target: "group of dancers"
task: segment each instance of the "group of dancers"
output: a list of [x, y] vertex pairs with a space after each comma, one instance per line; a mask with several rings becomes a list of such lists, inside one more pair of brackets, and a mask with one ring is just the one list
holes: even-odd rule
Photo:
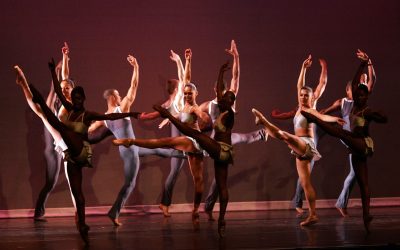
[[[139, 81], [139, 64], [133, 56], [129, 55], [127, 59], [133, 70], [131, 82], [126, 95], [122, 98], [116, 89], [109, 89], [104, 92], [104, 97], [107, 103], [107, 112], [102, 114], [86, 110], [84, 106], [86, 96], [83, 88], [75, 85], [69, 76], [69, 46], [65, 43], [62, 49], [63, 58], [57, 66], [53, 59], [49, 64], [52, 80], [50, 91], [46, 101], [32, 84], [28, 83], [21, 68], [16, 66], [17, 84], [21, 86], [29, 106], [42, 120], [45, 126], [46, 149], [45, 154], [47, 163], [46, 182], [37, 199], [34, 216], [35, 221], [45, 221], [45, 204], [49, 194], [56, 184], [62, 161], [64, 166], [76, 212], [75, 221], [79, 232], [85, 243], [89, 244], [88, 232], [90, 227], [85, 223], [85, 201], [82, 189], [82, 167], [92, 167], [91, 159], [92, 153], [90, 144], [97, 143], [109, 135], [114, 135], [113, 144], [119, 146], [120, 155], [124, 163], [124, 171], [125, 181], [113, 205], [107, 215], [115, 226], [120, 226], [119, 216], [121, 209], [135, 186], [140, 165], [139, 156], [154, 155], [171, 158], [171, 170], [164, 187], [160, 208], [166, 218], [171, 216], [169, 212], [175, 182], [185, 159], [188, 161], [195, 188], [192, 221], [195, 229], [199, 229], [199, 209], [204, 188], [203, 175], [204, 157], [211, 157], [214, 161], [215, 176], [205, 203], [205, 210], [209, 220], [214, 220], [212, 212], [219, 195], [220, 210], [218, 221], [218, 232], [221, 238], [225, 236], [225, 214], [229, 198], [227, 183], [229, 165], [233, 164], [234, 155], [232, 146], [238, 143], [251, 143], [257, 141], [267, 141], [268, 135], [285, 142], [296, 158], [296, 165], [299, 178], [295, 199], [295, 206], [299, 217], [304, 214], [302, 207], [302, 195], [303, 189], [308, 203], [308, 216], [299, 225], [310, 226], [318, 221], [315, 206], [316, 194], [311, 182], [311, 171], [315, 161], [322, 158], [317, 149], [317, 128], [341, 140], [348, 147], [351, 172], [346, 180], [344, 189], [336, 205], [343, 216], [347, 216], [346, 208], [351, 188], [356, 179], [360, 187], [363, 209], [364, 226], [368, 232], [371, 219], [369, 212], [370, 193], [368, 183], [367, 157], [372, 155], [374, 147], [368, 130], [370, 121], [382, 123], [388, 122], [385, 115], [368, 107], [367, 100], [375, 82], [375, 74], [371, 60], [364, 51], [358, 50], [357, 55], [361, 62], [353, 81], [346, 86], [347, 97], [337, 101], [330, 107], [319, 112], [316, 109], [317, 102], [323, 93], [327, 83], [327, 63], [320, 59], [322, 69], [319, 83], [315, 90], [305, 85], [305, 75], [312, 62], [311, 54], [303, 63], [297, 85], [298, 105], [295, 110], [283, 113], [275, 109], [271, 114], [272, 118], [283, 119], [294, 117], [294, 134], [283, 131], [266, 119], [260, 111], [252, 109], [257, 124], [263, 125], [263, 128], [249, 133], [233, 133], [236, 97], [239, 89], [240, 68], [238, 48], [232, 39], [230, 48], [225, 51], [233, 57], [232, 70], [232, 79], [228, 88], [223, 77], [230, 67], [229, 61], [220, 67], [214, 90], [216, 95], [215, 99], [198, 105], [196, 99], [198, 93], [196, 85], [191, 82], [192, 50], [185, 50], [185, 66], [178, 54], [171, 50], [170, 59], [177, 64], [178, 79], [168, 80], [167, 87], [169, 98], [161, 105], [153, 105], [154, 112], [131, 112], [130, 109], [135, 100]], [[135, 138], [130, 117], [143, 120], [165, 118], [158, 127], [171, 123], [171, 137], [151, 139], [143, 139]], [[342, 114], [342, 118], [326, 115], [339, 109]], [[362, 73], [368, 67], [368, 76]]]

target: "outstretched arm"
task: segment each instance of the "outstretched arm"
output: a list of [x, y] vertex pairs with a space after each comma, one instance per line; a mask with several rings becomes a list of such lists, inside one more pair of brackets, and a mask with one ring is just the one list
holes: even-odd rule
[[127, 117], [132, 117], [136, 119], [140, 116], [141, 113], [139, 112], [134, 112], [118, 113], [102, 114], [94, 112], [88, 112], [87, 110], [86, 114], [85, 119], [89, 121], [89, 124], [91, 121], [110, 120], [114, 120], [121, 119]]
[[129, 112], [130, 108], [134, 101], [136, 97], [137, 90], [139, 81], [139, 66], [137, 62], [136, 58], [131, 55], [128, 55], [127, 59], [129, 63], [133, 66], [133, 73], [131, 81], [131, 84], [126, 95], [122, 100], [120, 105], [121, 107], [122, 112]]
[[54, 59], [53, 59], [48, 63], [49, 69], [50, 69], [53, 81], [53, 86], [55, 91], [63, 106], [69, 111], [72, 109], [72, 104], [66, 100], [65, 96], [62, 93], [61, 87], [59, 82], [57, 78], [57, 75], [55, 71], [55, 66]]
[[314, 100], [315, 104], [316, 102], [322, 95], [325, 90], [327, 82], [327, 64], [325, 60], [323, 59], [319, 59], [321, 70], [320, 76], [319, 83], [314, 92]]
[[61, 74], [62, 80], [70, 78], [69, 77], [69, 59], [70, 61], [69, 54], [69, 48], [67, 43], [65, 42], [64, 41], [64, 46], [62, 48], [63, 59], [62, 60], [62, 65]]
[[307, 69], [308, 68], [310, 67], [312, 63], [312, 58], [310, 54], [307, 59], [303, 61], [301, 69], [298, 80], [297, 85], [297, 90], [299, 95], [300, 93], [301, 88], [305, 86], [305, 77]]
[[281, 112], [280, 110], [276, 109], [272, 110], [271, 115], [271, 117], [275, 119], [279, 119], [284, 120], [294, 118], [295, 115], [297, 111], [297, 107], [296, 109], [286, 112]]
[[386, 123], [388, 122], [388, 118], [387, 117], [383, 112], [379, 111], [373, 111], [369, 109], [367, 109], [364, 113], [364, 115], [367, 119], [372, 120], [378, 123]]
[[303, 111], [310, 113], [323, 121], [328, 122], [335, 122], [342, 126], [346, 123], [343, 119], [338, 117], [322, 114], [321, 114], [317, 111], [314, 109], [308, 109]]
[[327, 114], [340, 110], [341, 106], [342, 99], [339, 99], [337, 100], [330, 106], [326, 108], [319, 111], [319, 113], [323, 114]]
[[239, 88], [240, 68], [239, 59], [239, 55], [236, 44], [234, 40], [232, 40], [230, 49], [226, 49], [225, 51], [233, 56], [232, 75], [231, 83], [230, 86], [229, 90], [231, 91], [237, 96]]

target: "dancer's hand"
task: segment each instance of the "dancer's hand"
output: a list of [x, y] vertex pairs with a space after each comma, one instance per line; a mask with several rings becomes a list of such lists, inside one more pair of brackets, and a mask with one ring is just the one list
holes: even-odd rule
[[346, 123], [347, 122], [343, 119], [339, 117], [337, 117], [336, 123], [337, 123], [341, 126], [345, 125]]
[[322, 69], [326, 69], [327, 67], [327, 63], [325, 59], [321, 59], [320, 57], [319, 62]]
[[131, 55], [128, 55], [127, 60], [133, 67], [137, 67], [138, 65], [136, 58]]
[[51, 71], [55, 70], [55, 66], [56, 68], [54, 58], [53, 58], [48, 62], [48, 66]]
[[64, 46], [62, 48], [62, 54], [68, 56], [70, 51], [67, 43], [65, 42], [64, 41]]
[[179, 55], [177, 54], [172, 50], [170, 50], [171, 56], [170, 54], [170, 59], [175, 62], [177, 62], [181, 60]]
[[309, 68], [312, 64], [312, 58], [311, 53], [306, 60], [305, 59], [302, 65], [304, 68]]
[[229, 66], [229, 61], [228, 61], [226, 62], [222, 65], [221, 65], [220, 69], [220, 73], [223, 73], [231, 68]]
[[18, 65], [15, 65], [14, 67], [16, 74], [16, 83], [19, 85], [26, 85], [27, 83], [27, 81], [22, 70], [21, 69]]
[[238, 51], [237, 50], [236, 44], [234, 40], [231, 41], [231, 45], [230, 49], [225, 49], [225, 51], [234, 57], [238, 57], [239, 55]]
[[356, 54], [358, 58], [365, 62], [369, 60], [369, 58], [367, 54], [359, 49], [358, 48]]
[[160, 105], [153, 105], [153, 109], [160, 113], [160, 116], [163, 118], [167, 118], [169, 114], [169, 112], [164, 108]]
[[192, 52], [190, 48], [189, 48], [185, 50], [185, 59], [187, 60], [191, 60], [192, 58]]
[[169, 119], [164, 119], [158, 126], [159, 130], [160, 129], [169, 124], [170, 124], [170, 123]]

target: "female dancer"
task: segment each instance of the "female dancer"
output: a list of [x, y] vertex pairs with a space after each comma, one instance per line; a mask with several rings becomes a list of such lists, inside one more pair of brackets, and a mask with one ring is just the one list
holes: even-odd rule
[[[172, 148], [186, 152], [195, 187], [194, 206], [192, 213], [192, 221], [196, 230], [199, 226], [199, 214], [198, 210], [201, 200], [204, 187], [203, 178], [203, 152], [197, 141], [192, 138], [184, 136], [179, 136], [156, 139], [135, 139], [133, 144], [140, 147], [151, 148], [158, 148], [163, 147]], [[208, 118], [206, 113], [202, 112], [199, 108], [196, 102], [196, 98], [198, 94], [196, 86], [192, 83], [187, 83], [185, 74], [190, 70], [184, 70], [180, 57], [171, 50], [171, 54], [170, 58], [177, 64], [179, 80], [178, 92], [174, 101], [173, 107], [179, 116], [180, 120], [195, 130], [200, 131], [198, 123], [198, 119], [205, 120]], [[113, 141], [115, 145], [126, 145], [131, 143], [131, 139], [122, 139]], [[190, 60], [186, 60], [186, 65], [186, 69], [190, 69]], [[161, 208], [166, 215], [166, 213], [162, 206]]]
[[[35, 221], [47, 221], [44, 217], [45, 213], [45, 205], [50, 193], [54, 188], [57, 182], [60, 171], [62, 156], [62, 152], [66, 150], [65, 145], [60, 145], [60, 140], [56, 138], [51, 130], [55, 130], [51, 126], [50, 130], [47, 125], [48, 123], [46, 119], [42, 116], [40, 116], [45, 125], [44, 135], [46, 148], [45, 146], [44, 154], [46, 161], [46, 181], [38, 196], [35, 207], [34, 218]], [[61, 71], [61, 78], [62, 80], [60, 84], [62, 89], [63, 94], [68, 101], [71, 102], [71, 92], [74, 86], [74, 82], [69, 79], [69, 67], [68, 63], [69, 59], [69, 49], [67, 43], [65, 43], [61, 50], [63, 55], [62, 63], [57, 65], [56, 72]], [[54, 91], [53, 85], [52, 83], [50, 92], [46, 100], [46, 103], [54, 113], [59, 114], [61, 118], [65, 118], [65, 109], [61, 106]], [[25, 78], [23, 77], [25, 80], [20, 84], [24, 91], [27, 100], [30, 106], [36, 107], [40, 109], [37, 104], [33, 104], [31, 100], [32, 96]], [[76, 205], [73, 199], [72, 199], [74, 206]], [[20, 73], [23, 75], [22, 70]], [[60, 153], [57, 153], [57, 149]]]
[[[315, 209], [315, 203], [316, 195], [313, 186], [312, 187], [310, 172], [311, 174], [310, 165], [312, 160], [317, 161], [321, 156], [315, 147], [314, 138], [314, 130], [312, 125], [308, 123], [306, 119], [301, 115], [300, 111], [305, 110], [315, 110], [315, 104], [326, 86], [320, 83], [314, 92], [310, 87], [305, 86], [304, 81], [304, 76], [307, 68], [311, 66], [312, 60], [310, 55], [302, 64], [299, 80], [297, 84], [298, 100], [298, 105], [299, 107], [294, 118], [294, 135], [285, 131], [283, 131], [268, 121], [258, 110], [254, 109], [252, 111], [256, 118], [256, 124], [260, 124], [264, 125], [267, 132], [273, 137], [284, 141], [292, 151], [292, 152], [296, 157], [296, 164], [297, 170], [301, 184], [305, 192], [306, 199], [309, 205], [309, 214], [307, 218], [299, 224], [302, 226], [308, 226], [316, 223], [318, 220]], [[326, 116], [326, 120], [330, 121], [342, 123], [342, 119]]]
[[[235, 100], [235, 95], [232, 91], [228, 91], [223, 94], [224, 89], [223, 78], [224, 72], [229, 68], [227, 63], [220, 68], [217, 87], [217, 95], [218, 105], [221, 113], [214, 124], [215, 135], [213, 139], [199, 131], [188, 126], [175, 117], [165, 109], [160, 106], [154, 106], [154, 109], [158, 111], [163, 117], [167, 117], [180, 131], [192, 140], [194, 139], [200, 146], [202, 148], [207, 151], [214, 160], [216, 182], [220, 196], [220, 214], [218, 222], [218, 231], [220, 236], [224, 238], [225, 232], [225, 222], [224, 218], [228, 201], [227, 179], [228, 173], [228, 166], [233, 163], [233, 150], [231, 140], [231, 133], [234, 123], [234, 112], [232, 108]], [[116, 145], [123, 145], [128, 146], [132, 144], [147, 147], [173, 147], [177, 148], [182, 146], [172, 140], [168, 144], [167, 140], [163, 139], [156, 140], [152, 139], [147, 140], [143, 139], [129, 139], [115, 140], [112, 142]], [[189, 147], [184, 147], [187, 149], [194, 146], [193, 145]]]
[[367, 105], [369, 90], [368, 86], [364, 84], [359, 84], [359, 80], [362, 73], [369, 60], [367, 54], [359, 50], [356, 55], [362, 60], [362, 62], [352, 82], [352, 90], [353, 102], [349, 102], [349, 111], [347, 115], [349, 116], [350, 126], [351, 131], [336, 127], [331, 124], [327, 123], [321, 114], [307, 110], [301, 111], [302, 115], [306, 117], [308, 121], [316, 123], [318, 126], [329, 134], [340, 139], [350, 148], [352, 155], [351, 159], [357, 182], [360, 188], [363, 210], [363, 219], [365, 228], [369, 233], [369, 227], [372, 217], [369, 213], [370, 199], [370, 192], [368, 182], [367, 156], [372, 156], [374, 150], [373, 141], [369, 134], [369, 125], [372, 120], [379, 123], [387, 123], [387, 117], [380, 112], [374, 111]]
[[92, 121], [99, 120], [112, 120], [119, 119], [130, 116], [134, 117], [139, 115], [136, 112], [124, 113], [100, 114], [85, 110], [84, 106], [85, 98], [85, 94], [82, 87], [76, 87], [72, 90], [71, 97], [72, 103], [69, 103], [63, 95], [55, 71], [54, 59], [49, 64], [53, 80], [54, 90], [65, 108], [68, 112], [67, 120], [63, 123], [59, 121], [48, 107], [39, 92], [31, 84], [29, 86], [33, 96], [32, 101], [40, 105], [43, 112], [49, 123], [54, 129], [58, 131], [68, 148], [64, 153], [64, 160], [67, 161], [67, 167], [70, 183], [70, 187], [76, 203], [77, 213], [77, 226], [83, 240], [88, 244], [88, 234], [89, 228], [85, 222], [85, 202], [82, 190], [82, 167], [86, 166], [91, 167], [91, 158], [92, 154], [89, 142], [87, 136], [87, 130]]

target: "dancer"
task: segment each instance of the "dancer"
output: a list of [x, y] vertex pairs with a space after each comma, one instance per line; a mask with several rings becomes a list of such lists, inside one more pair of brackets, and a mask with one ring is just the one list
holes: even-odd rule
[[[329, 107], [320, 111], [321, 114], [325, 114], [333, 112], [340, 110], [342, 118], [347, 122], [342, 128], [350, 132], [350, 123], [349, 116], [351, 109], [353, 101], [352, 94], [352, 85], [351, 81], [346, 84], [346, 97], [337, 100]], [[335, 205], [338, 210], [343, 217], [348, 216], [347, 208], [349, 197], [356, 180], [354, 169], [352, 165], [352, 155], [349, 151], [349, 161], [350, 171], [348, 175], [345, 179], [342, 190], [339, 196]], [[371, 94], [375, 84], [376, 80], [375, 70], [374, 70], [371, 59], [369, 57], [368, 66], [368, 77], [365, 73], [361, 75], [359, 83], [364, 84], [368, 87], [369, 94]], [[358, 53], [365, 53], [359, 50]]]
[[363, 220], [366, 231], [369, 232], [369, 227], [372, 217], [369, 212], [370, 202], [370, 193], [368, 181], [368, 177], [367, 158], [373, 154], [374, 148], [373, 141], [369, 134], [369, 125], [372, 120], [378, 123], [387, 123], [387, 117], [382, 113], [378, 111], [374, 111], [367, 105], [369, 89], [365, 84], [359, 84], [359, 80], [362, 73], [369, 60], [368, 55], [360, 50], [357, 51], [357, 56], [362, 61], [352, 82], [352, 94], [354, 102], [348, 102], [346, 110], [350, 111], [345, 115], [349, 117], [350, 125], [350, 131], [333, 126], [325, 121], [322, 115], [317, 112], [311, 112], [306, 110], [301, 113], [311, 122], [315, 122], [318, 126], [329, 134], [340, 139], [348, 146], [351, 151], [352, 155], [351, 159], [357, 182], [360, 188], [363, 211]]
[[[303, 205], [303, 200], [304, 192], [299, 177], [296, 184], [296, 189], [295, 194], [293, 199], [293, 203], [298, 217], [302, 217], [304, 215], [304, 211], [302, 207]], [[295, 117], [298, 106], [295, 109], [288, 112], [281, 112], [277, 109], [274, 109], [271, 113], [271, 117], [275, 119], [290, 119]], [[319, 85], [322, 86], [326, 86], [327, 82], [327, 62], [323, 59], [318, 59], [321, 67], [321, 71], [319, 79]], [[313, 126], [314, 139], [315, 147], [318, 147], [318, 142], [320, 138], [318, 128], [315, 126]], [[306, 69], [303, 74], [300, 75], [299, 81], [304, 81], [306, 73]], [[314, 160], [311, 160], [310, 165], [310, 173], [312, 172], [314, 165]], [[321, 89], [320, 97], [323, 94], [325, 87]], [[315, 100], [315, 108], [316, 108], [318, 100]]]
[[[199, 214], [198, 210], [201, 200], [204, 187], [203, 180], [203, 152], [197, 141], [192, 138], [184, 136], [179, 136], [177, 137], [171, 137], [156, 139], [135, 139], [133, 144], [140, 147], [153, 148], [157, 148], [161, 147], [172, 148], [186, 152], [195, 187], [194, 202], [194, 207], [192, 213], [192, 221], [195, 229], [199, 229]], [[179, 80], [178, 92], [174, 101], [173, 105], [178, 113], [180, 120], [192, 128], [199, 131], [198, 119], [205, 120], [208, 118], [206, 113], [202, 112], [199, 108], [196, 102], [196, 98], [198, 94], [196, 86], [192, 83], [188, 83], [184, 74], [189, 70], [184, 70], [182, 62], [179, 56], [171, 50], [171, 54], [170, 58], [177, 64]], [[114, 141], [117, 146], [132, 141], [131, 139], [122, 139]], [[190, 69], [190, 60], [186, 60], [186, 65], [186, 69]]]
[[[229, 89], [226, 88], [225, 80], [223, 83], [223, 94], [228, 90], [235, 94], [236, 98], [238, 93], [239, 88], [240, 70], [239, 54], [237, 48], [236, 43], [232, 39], [230, 49], [225, 49], [225, 51], [233, 57], [232, 73], [232, 77]], [[231, 133], [231, 141], [232, 145], [243, 143], [249, 144], [261, 140], [266, 141], [268, 137], [264, 129], [260, 129], [249, 133]], [[205, 200], [205, 207], [204, 209], [210, 221], [214, 221], [212, 213], [215, 204], [218, 198], [218, 191], [215, 178], [213, 180], [210, 186], [208, 195]], [[217, 89], [216, 85], [214, 89], [216, 95], [215, 99], [205, 102], [200, 105], [200, 109], [204, 112], [208, 113], [210, 117], [213, 125], [215, 123], [220, 113], [218, 106]], [[212, 130], [210, 137], [213, 138], [216, 131]], [[232, 108], [235, 112], [236, 100]]]
[[84, 107], [85, 98], [85, 94], [82, 87], [75, 87], [71, 93], [71, 97], [72, 103], [69, 103], [63, 95], [55, 71], [54, 59], [49, 64], [53, 80], [53, 84], [55, 92], [65, 108], [68, 112], [68, 116], [65, 124], [58, 120], [46, 104], [39, 92], [31, 84], [29, 86], [33, 96], [32, 101], [40, 105], [43, 112], [49, 123], [54, 129], [58, 131], [68, 148], [64, 153], [64, 160], [67, 161], [67, 165], [70, 187], [76, 203], [77, 213], [77, 226], [82, 238], [89, 245], [88, 236], [89, 227], [85, 224], [85, 202], [82, 190], [82, 167], [91, 167], [91, 160], [92, 152], [87, 137], [87, 129], [92, 121], [109, 119], [112, 120], [119, 119], [130, 116], [132, 117], [140, 115], [134, 112], [127, 113], [99, 114], [94, 112], [86, 111]]
[[[128, 147], [130, 148], [119, 147], [120, 156], [124, 163], [124, 171], [125, 181], [113, 205], [107, 214], [115, 226], [120, 226], [123, 224], [118, 220], [120, 211], [123, 206], [136, 185], [136, 180], [139, 169], [139, 163], [138, 147], [134, 146]], [[131, 107], [135, 100], [139, 81], [139, 66], [135, 57], [128, 55], [127, 60], [133, 68], [133, 73], [130, 86], [125, 97], [121, 98], [118, 91], [115, 89], [109, 89], [104, 92], [104, 97], [107, 101], [108, 108], [105, 114], [118, 113], [125, 113], [129, 112]], [[127, 138], [125, 137], [135, 138], [130, 118], [125, 118], [112, 121], [108, 120], [97, 121], [91, 125], [90, 130], [92, 131], [101, 126], [106, 126], [113, 134], [117, 138]]]
[[[194, 129], [182, 122], [166, 110], [160, 106], [153, 106], [163, 117], [167, 117], [182, 133], [194, 140], [214, 159], [214, 164], [216, 180], [220, 197], [220, 215], [218, 221], [218, 230], [220, 237], [225, 237], [225, 220], [224, 218], [228, 201], [227, 179], [228, 173], [228, 168], [229, 164], [233, 164], [233, 148], [231, 142], [231, 133], [234, 123], [234, 112], [232, 108], [236, 97], [232, 91], [228, 91], [223, 94], [224, 89], [223, 82], [223, 77], [224, 73], [228, 68], [228, 62], [221, 67], [219, 72], [217, 88], [217, 98], [220, 110], [220, 114], [214, 126], [215, 131], [214, 140], [197, 129]], [[144, 146], [173, 146], [177, 147], [177, 145], [173, 142], [169, 145], [161, 139], [155, 143], [153, 138], [148, 140], [140, 139], [122, 139], [122, 140], [113, 140], [114, 145], [123, 145], [128, 146], [132, 144]]]
[[[285, 142], [296, 157], [296, 167], [309, 207], [309, 214], [307, 218], [299, 224], [302, 226], [308, 226], [317, 223], [318, 219], [315, 209], [315, 201], [316, 197], [314, 189], [311, 182], [310, 169], [311, 160], [318, 160], [321, 156], [315, 147], [313, 126], [307, 122], [307, 121], [300, 113], [301, 110], [315, 110], [315, 103], [319, 98], [325, 87], [326, 86], [320, 83], [314, 91], [309, 87], [305, 86], [304, 81], [304, 76], [307, 68], [311, 66], [312, 61], [311, 54], [303, 63], [300, 73], [299, 80], [297, 84], [298, 102], [299, 107], [294, 118], [294, 135], [285, 131], [283, 131], [271, 123], [256, 109], [252, 109], [253, 114], [256, 116], [256, 124], [263, 124], [269, 135]], [[341, 123], [342, 119], [326, 116], [327, 120]]]

